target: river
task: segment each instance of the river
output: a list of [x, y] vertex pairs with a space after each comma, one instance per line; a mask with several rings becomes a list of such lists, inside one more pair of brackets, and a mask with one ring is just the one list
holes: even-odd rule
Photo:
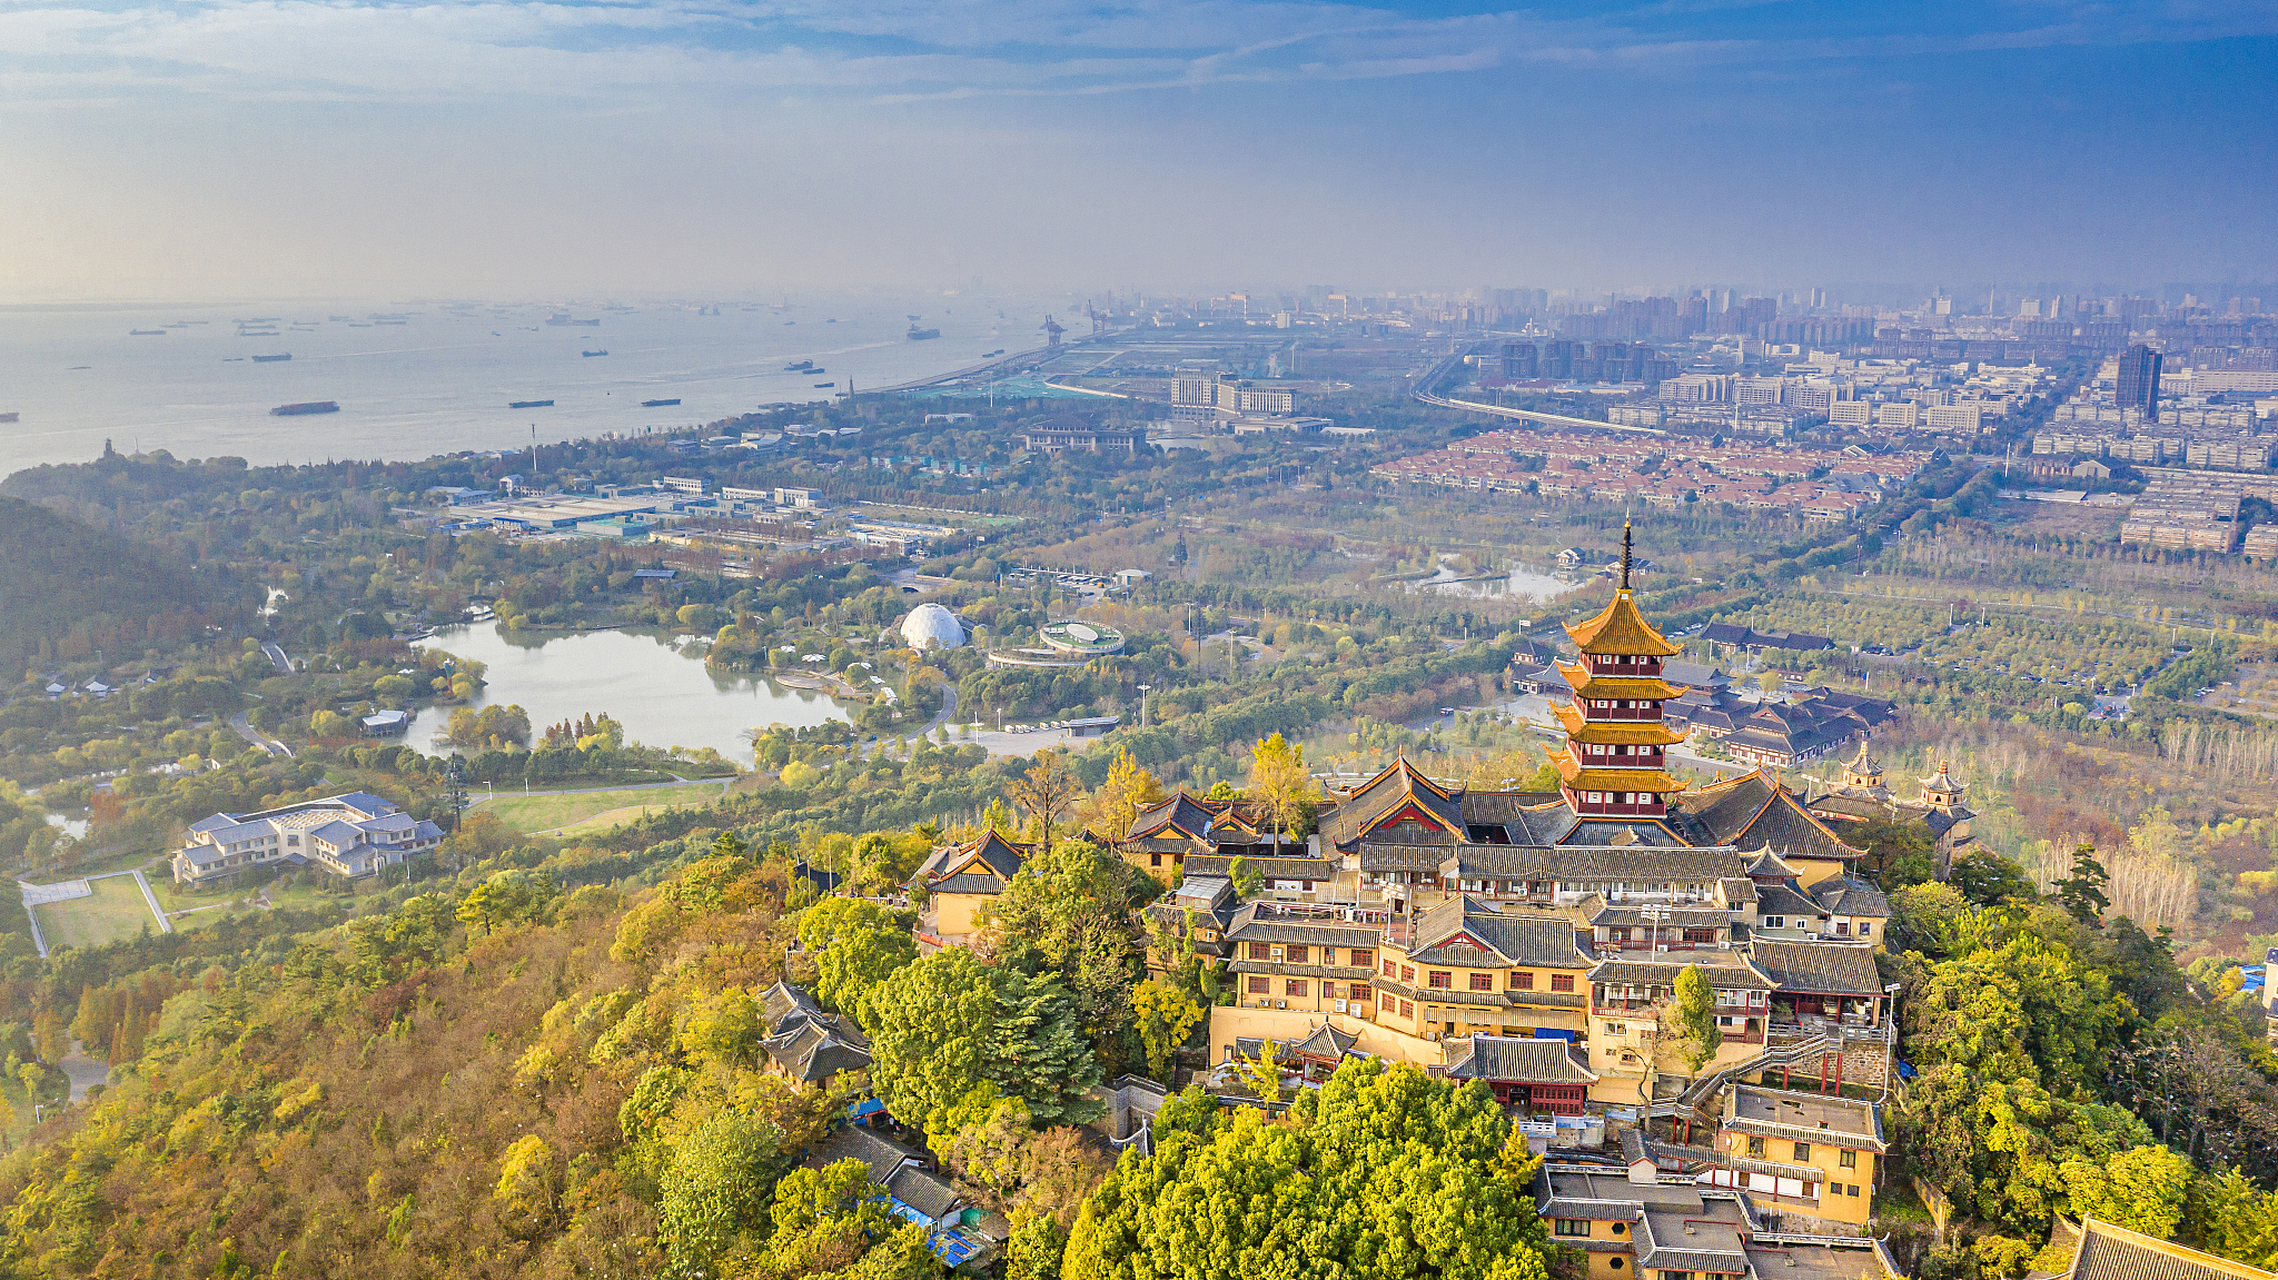
[[[451, 628], [422, 643], [487, 665], [486, 683], [471, 705], [520, 704], [530, 716], [534, 734], [542, 734], [544, 725], [605, 712], [624, 725], [627, 740], [657, 747], [712, 747], [741, 764], [749, 761], [745, 730], [777, 723], [800, 727], [849, 718], [836, 702], [821, 693], [777, 687], [764, 680], [715, 676], [703, 662], [703, 646], [684, 637], [621, 630], [538, 637], [525, 632], [510, 639], [498, 625]], [[417, 712], [405, 740], [421, 750], [432, 750], [431, 739], [448, 721], [452, 706], [430, 706]]]
[[[258, 465], [350, 458], [412, 460], [463, 449], [515, 449], [607, 434], [686, 428], [772, 404], [827, 402], [842, 391], [896, 384], [976, 363], [990, 350], [1037, 346], [1039, 322], [1056, 304], [1036, 298], [910, 294], [748, 300], [717, 305], [648, 301], [638, 304], [426, 303], [335, 300], [195, 305], [0, 305], [0, 413], [21, 415], [0, 430], [0, 476], [31, 465], [91, 461], [109, 439], [120, 452], [166, 449], [178, 458], [236, 456]], [[336, 413], [278, 417], [269, 410], [289, 402], [336, 402]], [[908, 341], [909, 315], [942, 332], [939, 341]], [[580, 323], [551, 325], [557, 313]], [[806, 359], [822, 368], [789, 368]]]

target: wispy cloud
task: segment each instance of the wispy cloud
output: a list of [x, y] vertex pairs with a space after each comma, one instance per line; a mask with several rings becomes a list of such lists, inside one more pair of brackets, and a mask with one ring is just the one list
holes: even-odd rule
[[1638, 71], [1918, 57], [2060, 46], [2195, 41], [2278, 33], [2278, 10], [2266, 4], [1934, 4], [1901, 11], [1839, 7], [1837, 13], [1769, 0], [1670, 0], [1586, 16], [1533, 8], [1416, 16], [1395, 8], [1285, 0], [1141, 0], [1112, 6], [1056, 0], [768, 0], [745, 4], [708, 0], [570, 3], [563, 0], [190, 0], [102, 5], [83, 0], [0, 0], [0, 101], [43, 102], [129, 99], [161, 92], [239, 98], [442, 101], [535, 96], [594, 100], [688, 92], [842, 97], [875, 101], [1066, 94], [1401, 77], [1544, 65]]

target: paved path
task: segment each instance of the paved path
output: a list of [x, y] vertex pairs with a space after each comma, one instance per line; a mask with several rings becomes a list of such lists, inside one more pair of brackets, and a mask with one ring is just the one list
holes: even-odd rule
[[[719, 785], [724, 790], [735, 781], [735, 777], [723, 778], [689, 779], [673, 773], [670, 780], [646, 783], [629, 783], [576, 788], [532, 790], [520, 793], [512, 792], [492, 792], [474, 796], [470, 802], [470, 808], [495, 799], [559, 795], [570, 795], [614, 791], [627, 791], [691, 785]], [[469, 783], [470, 795], [472, 786], [483, 784]]]
[[261, 650], [282, 675], [293, 675], [293, 667], [288, 654], [281, 646], [272, 641], [261, 644]]
[[173, 928], [167, 915], [161, 907], [143, 870], [139, 867], [132, 870], [132, 874], [139, 887], [148, 907], [158, 924], [161, 933], [173, 933]]
[[106, 1064], [86, 1054], [79, 1040], [75, 1037], [70, 1040], [70, 1049], [58, 1064], [70, 1080], [69, 1101], [74, 1104], [84, 1101], [90, 1088], [107, 1082], [110, 1069]]
[[229, 718], [230, 727], [241, 737], [253, 745], [267, 752], [274, 757], [295, 758], [291, 748], [280, 741], [268, 737], [252, 726], [245, 712], [241, 711], [232, 714]]

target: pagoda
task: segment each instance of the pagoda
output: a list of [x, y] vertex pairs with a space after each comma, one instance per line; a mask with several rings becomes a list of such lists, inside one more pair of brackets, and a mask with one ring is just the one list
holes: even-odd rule
[[1561, 791], [1570, 808], [1581, 817], [1664, 817], [1670, 795], [1682, 786], [1665, 771], [1667, 747], [1683, 739], [1663, 723], [1663, 704], [1683, 692], [1660, 678], [1663, 660], [1683, 651], [1652, 628], [1639, 613], [1631, 589], [1632, 544], [1630, 526], [1625, 521], [1618, 591], [1603, 612], [1567, 630], [1580, 649], [1580, 662], [1557, 664], [1573, 690], [1571, 704], [1555, 707], [1568, 739], [1553, 761], [1561, 777]]

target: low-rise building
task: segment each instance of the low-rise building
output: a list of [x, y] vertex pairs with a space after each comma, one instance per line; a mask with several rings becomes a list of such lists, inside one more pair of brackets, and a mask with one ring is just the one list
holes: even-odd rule
[[439, 845], [444, 834], [434, 822], [412, 817], [395, 804], [368, 793], [349, 793], [247, 814], [218, 813], [189, 826], [187, 843], [173, 855], [172, 869], [177, 884], [215, 883], [261, 865], [315, 866], [347, 879], [362, 878]]
[[1722, 1167], [1710, 1173], [1711, 1184], [1745, 1190], [1752, 1199], [1832, 1222], [1859, 1225], [1869, 1220], [1879, 1161], [1889, 1151], [1876, 1102], [1735, 1083], [1727, 1089], [1716, 1148]]

